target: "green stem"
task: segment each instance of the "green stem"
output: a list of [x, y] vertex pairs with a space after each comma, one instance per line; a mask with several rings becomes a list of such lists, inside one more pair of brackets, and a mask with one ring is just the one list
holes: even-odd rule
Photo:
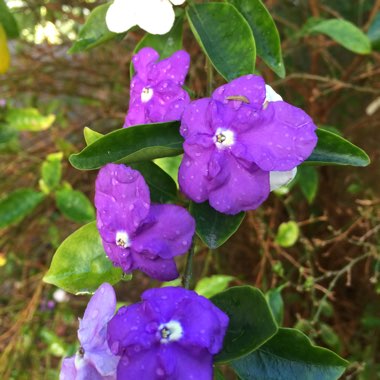
[[192, 244], [188, 253], [187, 256], [186, 264], [182, 280], [183, 287], [187, 289], [189, 289], [191, 285], [191, 282], [193, 274], [193, 259], [195, 251], [195, 239], [193, 239]]

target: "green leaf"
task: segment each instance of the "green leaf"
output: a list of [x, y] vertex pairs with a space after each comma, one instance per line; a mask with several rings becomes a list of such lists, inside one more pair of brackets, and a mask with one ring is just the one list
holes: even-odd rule
[[253, 73], [254, 71], [256, 56], [256, 49], [255, 42], [251, 28], [245, 19], [236, 9], [233, 5], [226, 3], [207, 3], [192, 5], [187, 10], [187, 14], [190, 25], [194, 35], [215, 68], [227, 81], [229, 81], [243, 75]]
[[86, 223], [91, 221], [95, 219], [95, 212], [94, 208], [92, 204], [86, 196], [86, 195], [79, 191], [66, 188], [56, 191], [56, 200], [57, 206], [64, 216], [73, 221], [80, 223]]
[[284, 78], [285, 76], [285, 69], [282, 56], [280, 37], [275, 24], [269, 12], [261, 0], [227, 0], [234, 5], [247, 21], [253, 32], [254, 38], [256, 43], [257, 53], [263, 60], [279, 77]]
[[103, 136], [105, 136], [104, 135], [89, 128], [90, 127], [85, 127], [83, 131], [86, 144], [89, 145], [91, 144]]
[[29, 188], [22, 188], [24, 189], [19, 189], [11, 193], [0, 200], [0, 229], [19, 222], [25, 217], [32, 212], [35, 208], [45, 197], [43, 193], [34, 190]]
[[16, 38], [19, 36], [19, 32], [17, 23], [14, 17], [8, 8], [4, 0], [0, 0], [0, 23], [3, 27], [9, 39]]
[[342, 137], [321, 128], [318, 128], [316, 132], [318, 137], [318, 142], [316, 147], [309, 158], [304, 162], [306, 163], [320, 165], [347, 165], [364, 167], [370, 164], [370, 160], [367, 154], [361, 149]]
[[281, 223], [278, 230], [275, 241], [276, 241], [276, 243], [283, 247], [290, 247], [294, 245], [298, 239], [299, 235], [299, 228], [297, 223], [293, 221], [290, 221], [286, 223]]
[[71, 155], [69, 160], [74, 167], [78, 169], [85, 170], [97, 169], [106, 164], [111, 162], [115, 162], [128, 164], [143, 161], [151, 161], [152, 159], [169, 156], [175, 156], [183, 153], [182, 145], [184, 140], [179, 133], [179, 122], [169, 122], [165, 123], [141, 125], [126, 128], [122, 128], [107, 134], [97, 140], [77, 154]]
[[94, 221], [82, 227], [66, 238], [55, 253], [49, 270], [44, 277], [43, 281], [58, 286], [66, 291], [74, 294], [93, 293], [102, 283], [107, 282], [112, 285], [121, 280], [122, 274], [122, 270], [113, 266], [113, 264], [106, 256], [99, 233], [96, 227], [96, 222]]
[[330, 19], [328, 20], [324, 20], [318, 23], [309, 29], [309, 33], [320, 33], [324, 34], [328, 36], [347, 49], [358, 54], [371, 54], [371, 43], [367, 35], [363, 33], [360, 29], [350, 22], [342, 19]]
[[[156, 50], [160, 54], [160, 59], [164, 59], [170, 56], [177, 51], [182, 49], [183, 29], [183, 18], [181, 14], [180, 16], [176, 18], [173, 26], [170, 31], [166, 34], [162, 35], [155, 35], [147, 33], [140, 41], [136, 46], [133, 52], [133, 56], [134, 55], [139, 52], [142, 48], [146, 47], [150, 47]], [[130, 77], [132, 77], [134, 73], [133, 63], [131, 61], [130, 68]]]
[[196, 232], [198, 235], [207, 246], [212, 249], [216, 249], [226, 242], [237, 230], [244, 219], [245, 213], [243, 212], [236, 215], [228, 215], [220, 213], [211, 207], [208, 202], [200, 203], [191, 202], [190, 211], [196, 222]]
[[81, 29], [79, 33], [78, 40], [74, 42], [74, 43], [67, 53], [71, 54], [89, 50], [102, 44], [118, 37], [121, 38], [125, 35], [125, 33], [121, 34], [111, 32], [107, 27], [105, 20], [106, 14], [108, 9], [112, 2], [111, 2], [98, 6], [92, 10], [85, 23]]
[[309, 204], [313, 203], [318, 190], [319, 181], [319, 177], [318, 172], [314, 167], [310, 166], [298, 166], [297, 180], [303, 194], [307, 200]]
[[171, 157], [167, 157], [161, 158], [154, 160], [155, 164], [156, 164], [163, 169], [166, 173], [170, 175], [171, 177], [175, 182], [178, 188], [178, 173], [180, 165], [182, 161], [183, 155], [178, 155], [180, 156]]
[[342, 375], [348, 363], [344, 360], [334, 353], [326, 349], [312, 345], [309, 339], [300, 330], [280, 328], [275, 336], [257, 350], [246, 356], [237, 360], [233, 361], [231, 365], [242, 380], [288, 380], [292, 379], [313, 380], [336, 380]]
[[283, 299], [281, 293], [283, 289], [286, 285], [283, 285], [276, 288], [272, 289], [269, 290], [265, 295], [267, 301], [278, 325], [281, 326], [283, 322], [284, 312], [284, 304]]
[[380, 50], [380, 12], [378, 12], [370, 26], [367, 34], [369, 39], [371, 42], [372, 48], [378, 51]]
[[63, 152], [58, 152], [54, 153], [48, 155], [42, 165], [41, 170], [40, 188], [45, 189], [47, 193], [56, 188], [59, 184], [61, 179], [62, 171], [62, 164]]
[[163, 170], [157, 165], [152, 162], [143, 162], [139, 163], [135, 163], [130, 165], [133, 169], [140, 171], [139, 172], [143, 175], [145, 180], [149, 187], [150, 193], [151, 201], [157, 203], [171, 203], [175, 201], [177, 197], [177, 187], [175, 183], [171, 177]]
[[219, 362], [227, 362], [248, 354], [262, 345], [277, 332], [277, 326], [270, 309], [266, 301], [264, 296], [260, 290], [249, 286], [241, 286], [237, 287], [233, 287], [211, 298], [211, 301], [228, 315], [230, 319], [229, 324], [225, 338], [222, 351], [214, 357], [214, 361]]
[[35, 132], [42, 131], [48, 129], [52, 125], [55, 120], [55, 115], [51, 114], [46, 116], [41, 115], [37, 109], [33, 108], [26, 108], [22, 109], [9, 109], [6, 115], [6, 120], [11, 127], [19, 131], [30, 131]]
[[215, 295], [223, 291], [227, 288], [229, 284], [234, 278], [233, 276], [223, 275], [212, 275], [214, 276], [206, 277], [202, 278], [196, 285], [195, 290], [198, 294], [203, 296], [207, 298], [210, 298]]

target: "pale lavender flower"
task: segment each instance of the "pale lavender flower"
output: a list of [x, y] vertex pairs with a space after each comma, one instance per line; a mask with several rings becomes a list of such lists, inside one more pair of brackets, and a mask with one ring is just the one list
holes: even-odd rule
[[[260, 76], [248, 75], [236, 79], [231, 82], [216, 89], [211, 98], [205, 98], [191, 102], [184, 112], [180, 132], [185, 139], [184, 146], [185, 154], [179, 170], [179, 184], [183, 193], [196, 202], [203, 202], [208, 200], [211, 206], [222, 213], [232, 214], [256, 208], [262, 204], [270, 193], [270, 176], [272, 176], [273, 190], [280, 182], [284, 183], [294, 176], [296, 167], [309, 157], [318, 141], [315, 132], [316, 127], [311, 119], [304, 111], [281, 100], [282, 98], [266, 85]], [[277, 173], [284, 172], [282, 176]]]
[[120, 358], [111, 353], [106, 340], [107, 334], [107, 324], [114, 315], [116, 306], [116, 299], [114, 291], [111, 285], [104, 283], [97, 290], [89, 302], [83, 317], [79, 322], [78, 336], [81, 346], [75, 356], [63, 360], [60, 376], [60, 380], [116, 380], [116, 369]]
[[229, 321], [227, 315], [205, 298], [192, 291], [177, 287], [166, 287], [157, 289], [151, 289], [143, 293], [142, 302], [121, 308], [109, 323], [108, 328], [108, 342], [112, 352], [116, 355], [122, 355], [117, 370], [117, 380], [141, 379], [158, 380], [211, 380], [213, 375], [213, 356], [219, 352], [223, 345], [223, 340]]
[[149, 47], [145, 47], [134, 56], [132, 60], [136, 73], [131, 80], [129, 109], [125, 121], [124, 127], [127, 127], [139, 124], [145, 124], [180, 120], [184, 110], [190, 101], [189, 95], [182, 87], [189, 69], [190, 63], [190, 58], [188, 53], [184, 51], [178, 51], [168, 58], [158, 61], [159, 55], [155, 50]]
[[174, 280], [179, 275], [173, 257], [186, 253], [190, 247], [195, 230], [195, 221], [184, 208], [174, 205], [151, 205], [149, 189], [142, 175], [137, 171], [123, 165], [109, 164], [100, 170], [96, 182], [95, 204], [97, 209], [97, 224], [106, 253], [116, 266], [121, 267], [125, 273], [129, 273], [136, 269], [141, 270], [153, 278], [164, 281]]

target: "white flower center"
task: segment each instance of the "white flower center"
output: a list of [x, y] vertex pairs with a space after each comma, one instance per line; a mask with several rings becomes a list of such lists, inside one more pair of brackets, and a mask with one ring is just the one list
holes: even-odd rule
[[122, 248], [127, 248], [129, 247], [131, 243], [128, 234], [124, 231], [119, 231], [116, 233], [116, 237], [115, 239], [116, 245]]
[[144, 87], [141, 93], [141, 100], [144, 104], [145, 103], [151, 100], [154, 94], [154, 93], [153, 89], [148, 87]]
[[169, 322], [161, 325], [159, 327], [160, 338], [161, 336], [160, 342], [165, 344], [168, 343], [180, 340], [183, 335], [183, 330], [181, 324], [177, 321], [173, 320]]
[[224, 130], [220, 128], [218, 128], [214, 137], [215, 144], [217, 148], [221, 149], [229, 147], [233, 145], [235, 141], [234, 134], [234, 132], [230, 130]]

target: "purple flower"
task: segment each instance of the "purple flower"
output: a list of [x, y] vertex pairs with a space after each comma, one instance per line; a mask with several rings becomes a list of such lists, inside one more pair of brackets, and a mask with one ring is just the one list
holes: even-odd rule
[[79, 325], [78, 336], [81, 346], [76, 355], [72, 357], [63, 359], [60, 375], [60, 380], [116, 380], [116, 369], [120, 358], [112, 354], [107, 343], [107, 324], [114, 315], [116, 306], [116, 300], [114, 291], [111, 285], [104, 283], [97, 290], [89, 302], [84, 315], [79, 321]]
[[121, 355], [121, 359], [117, 369], [117, 380], [138, 379], [161, 380], [212, 380], [212, 357], [221, 350], [225, 333], [229, 322], [227, 315], [220, 310], [207, 299], [192, 291], [177, 287], [166, 287], [145, 291], [142, 296], [142, 302], [121, 308], [109, 323], [108, 330], [108, 342], [112, 352], [116, 355]]
[[109, 164], [100, 170], [96, 182], [95, 204], [97, 209], [97, 224], [106, 253], [116, 266], [120, 266], [127, 274], [136, 269], [141, 270], [153, 278], [164, 281], [172, 280], [178, 277], [178, 272], [173, 257], [186, 253], [190, 246], [195, 230], [195, 222], [188, 212], [184, 208], [173, 205], [151, 205], [149, 189], [142, 175], [137, 171], [123, 165]]
[[209, 200], [210, 206], [223, 213], [232, 214], [257, 208], [268, 197], [270, 190], [270, 174], [274, 172], [272, 189], [279, 186], [276, 180], [278, 172], [285, 172], [282, 181], [291, 179], [295, 173], [294, 169], [312, 153], [317, 141], [314, 123], [305, 112], [283, 101], [269, 86], [265, 86], [264, 80], [260, 76], [248, 75], [236, 79], [231, 82], [216, 89], [211, 97], [191, 102], [184, 112], [180, 132], [185, 139], [184, 146], [185, 153], [179, 171], [179, 184], [183, 193], [196, 202], [202, 202]]
[[189, 94], [182, 88], [190, 65], [190, 58], [188, 53], [184, 51], [178, 51], [168, 58], [158, 62], [159, 54], [153, 49], [149, 47], [145, 47], [138, 52], [132, 59], [136, 73], [131, 82], [129, 110], [126, 117], [124, 127], [128, 127], [133, 125], [172, 121], [181, 119], [182, 113], [190, 101]]

